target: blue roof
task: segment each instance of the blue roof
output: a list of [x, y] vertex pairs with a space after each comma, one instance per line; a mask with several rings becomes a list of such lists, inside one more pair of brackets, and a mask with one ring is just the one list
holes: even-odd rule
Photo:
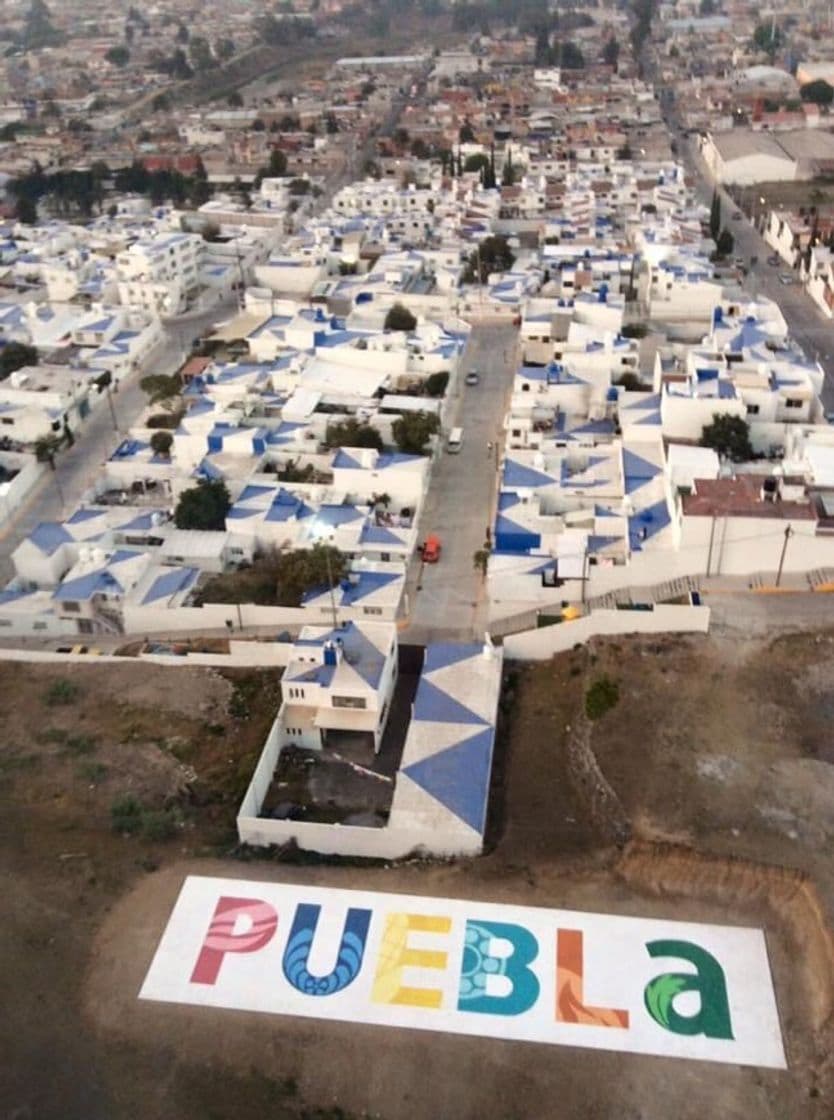
[[644, 394], [640, 399], [630, 403], [625, 406], [624, 410], [639, 409], [646, 409], [644, 408], [654, 409], [659, 408], [661, 403], [661, 398], [659, 393], [654, 393], [650, 394]]
[[421, 679], [414, 703], [413, 718], [417, 720], [444, 723], [485, 724], [484, 720], [440, 688], [426, 679], [425, 674]]
[[661, 468], [651, 463], [627, 449], [623, 449], [623, 466], [625, 477], [625, 492], [629, 494], [643, 486], [661, 473]]
[[82, 508], [75, 511], [66, 523], [69, 524], [77, 524], [89, 520], [99, 518], [103, 512], [101, 509]]
[[423, 668], [423, 672], [427, 673], [456, 664], [475, 656], [480, 656], [482, 652], [482, 647], [480, 643], [432, 643], [426, 648]]
[[61, 524], [54, 522], [40, 522], [30, 535], [28, 539], [45, 555], [52, 555], [64, 543], [70, 542], [74, 539], [71, 535]]
[[554, 484], [557, 480], [553, 476], [527, 466], [509, 458], [505, 461], [503, 473], [503, 484], [508, 487], [535, 488]]
[[315, 513], [316, 519], [329, 526], [336, 527], [362, 519], [367, 515], [349, 503], [339, 505], [322, 505]]
[[640, 551], [643, 542], [650, 539], [670, 524], [671, 520], [665, 499], [662, 500], [632, 516], [628, 518], [629, 532], [629, 543], [632, 551]]
[[193, 568], [178, 568], [159, 575], [154, 581], [142, 600], [143, 605], [165, 598], [169, 598], [177, 592], [185, 590], [195, 582], [199, 574], [199, 569]]
[[[328, 641], [341, 642], [345, 662], [372, 688], [376, 689], [381, 679], [386, 658], [351, 621], [345, 626], [327, 632], [315, 638], [298, 640], [295, 645], [322, 647]], [[302, 674], [284, 679], [315, 681], [326, 687], [330, 683], [335, 671], [334, 667], [322, 664], [306, 668]]]
[[378, 526], [370, 523], [366, 523], [363, 528], [360, 538], [360, 544], [396, 545], [401, 546], [405, 543], [402, 538], [398, 536], [391, 530], [383, 526]]
[[485, 827], [494, 737], [494, 727], [486, 726], [458, 743], [404, 768], [403, 773], [478, 833], [482, 833]]

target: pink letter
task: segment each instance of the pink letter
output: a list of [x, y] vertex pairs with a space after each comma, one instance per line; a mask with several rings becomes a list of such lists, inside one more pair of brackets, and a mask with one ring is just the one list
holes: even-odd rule
[[[215, 911], [191, 976], [191, 982], [211, 985], [215, 983], [225, 954], [229, 952], [248, 953], [260, 950], [272, 939], [278, 925], [278, 914], [272, 907], [262, 900], [221, 896], [217, 903]], [[249, 927], [244, 933], [233, 933], [237, 922], [243, 915], [249, 920]]]

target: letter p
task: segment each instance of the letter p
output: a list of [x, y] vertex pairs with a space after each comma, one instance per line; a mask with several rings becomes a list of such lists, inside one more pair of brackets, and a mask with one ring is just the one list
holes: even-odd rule
[[221, 896], [217, 903], [213, 916], [190, 979], [192, 983], [213, 985], [216, 981], [224, 956], [228, 953], [251, 953], [262, 949], [273, 937], [278, 923], [278, 914], [271, 906], [262, 900]]

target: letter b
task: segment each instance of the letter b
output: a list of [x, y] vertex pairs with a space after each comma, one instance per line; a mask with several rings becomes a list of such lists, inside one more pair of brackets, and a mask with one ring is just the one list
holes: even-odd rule
[[[458, 1003], [458, 1010], [500, 1015], [521, 1015], [536, 1003], [540, 990], [539, 981], [529, 967], [538, 954], [538, 944], [534, 936], [525, 928], [518, 925], [480, 920], [467, 922]], [[489, 977], [500, 977], [512, 988], [504, 995], [487, 994], [486, 989]], [[511, 943], [512, 949], [510, 954], [503, 956], [494, 955], [492, 941], [498, 939]]]

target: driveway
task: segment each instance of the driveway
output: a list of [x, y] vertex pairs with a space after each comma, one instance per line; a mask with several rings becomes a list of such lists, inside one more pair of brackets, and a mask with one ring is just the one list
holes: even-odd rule
[[[463, 427], [463, 445], [459, 454], [449, 454], [443, 446], [435, 463], [420, 525], [420, 539], [424, 541], [430, 532], [439, 535], [443, 550], [438, 564], [423, 565], [417, 556], [411, 569], [408, 587], [410, 606], [409, 641], [423, 641], [433, 638], [481, 638], [486, 628], [486, 599], [483, 575], [473, 567], [473, 554], [483, 547], [488, 526], [492, 525], [497, 483], [497, 466], [503, 441], [503, 423], [516, 367], [518, 328], [505, 325], [477, 325], [473, 327], [460, 366], [456, 384], [449, 387], [454, 397], [448, 426]], [[464, 386], [465, 373], [474, 368], [481, 372], [478, 386]]]

